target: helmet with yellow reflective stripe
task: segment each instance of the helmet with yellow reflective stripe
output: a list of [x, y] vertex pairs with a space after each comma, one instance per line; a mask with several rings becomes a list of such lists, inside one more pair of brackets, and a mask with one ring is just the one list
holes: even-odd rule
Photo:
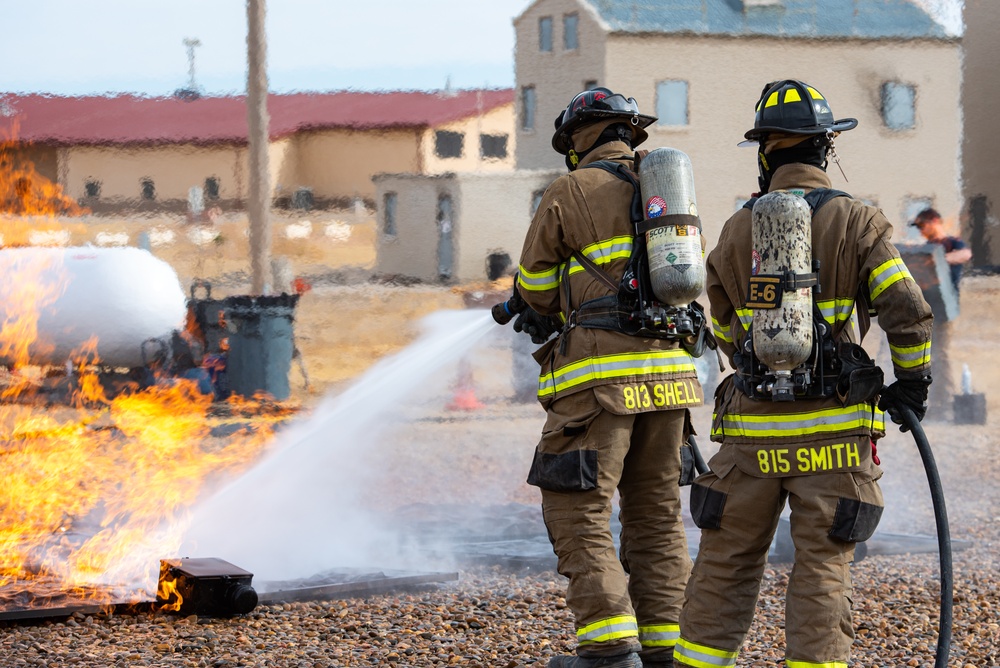
[[798, 80], [785, 80], [770, 83], [765, 86], [757, 105], [753, 130], [747, 131], [744, 136], [749, 142], [758, 142], [768, 134], [773, 132], [797, 135], [830, 135], [855, 128], [858, 123], [857, 119], [851, 118], [835, 120], [827, 100], [817, 89]]

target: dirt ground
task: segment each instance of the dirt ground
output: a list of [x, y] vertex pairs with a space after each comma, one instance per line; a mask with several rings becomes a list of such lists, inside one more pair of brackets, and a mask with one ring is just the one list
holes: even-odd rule
[[[294, 330], [311, 386], [307, 389], [299, 367], [291, 369], [292, 398], [306, 407], [314, 405], [325, 395], [345, 391], [374, 362], [402, 350], [419, 336], [421, 318], [438, 309], [461, 309], [471, 304], [489, 307], [506, 288], [502, 283], [458, 286], [402, 285], [372, 280], [375, 256], [373, 219], [350, 212], [343, 214], [325, 214], [325, 219], [346, 222], [352, 231], [348, 238], [335, 239], [318, 234], [324, 219], [315, 215], [312, 239], [287, 239], [280, 233], [285, 225], [301, 223], [301, 217], [276, 217], [274, 256], [288, 257], [296, 275], [307, 279], [313, 288], [301, 297]], [[505, 489], [485, 500], [535, 502], [537, 491], [523, 484], [524, 468], [537, 437], [543, 414], [536, 404], [514, 402], [510, 355], [509, 324], [469, 357], [477, 394], [484, 406], [472, 412], [449, 410], [459, 373], [453, 365], [441, 370], [437, 390], [424, 392], [418, 405], [407, 409], [410, 421], [402, 440], [414, 447], [397, 450], [400, 479], [419, 478], [418, 460], [433, 445], [465, 440], [505, 441], [503, 450], [483, 448], [475, 465], [493, 469], [504, 483], [489, 489]], [[1000, 297], [1000, 276], [971, 276], [962, 283], [960, 320], [954, 329], [952, 376], [958, 389], [963, 363], [972, 370], [974, 392], [986, 394], [988, 425], [951, 428], [944, 422], [933, 430], [951, 441], [970, 429], [984, 439], [1000, 413], [1000, 356], [996, 355], [995, 305]], [[241, 222], [233, 220], [221, 240], [201, 249], [179, 244], [155, 252], [173, 265], [184, 285], [196, 278], [210, 280], [221, 294], [237, 294], [248, 289], [245, 237], [237, 231]], [[450, 500], [459, 501], [484, 489], [478, 476], [457, 474], [451, 487], [436, 486], [438, 496], [446, 488]], [[695, 410], [695, 426], [707, 455], [715, 451], [707, 436], [712, 411], [708, 406]], [[394, 504], [424, 501], [420, 484], [399, 486]], [[874, 327], [868, 338], [885, 340], [880, 330]], [[933, 406], [927, 424], [939, 424]], [[386, 497], [377, 497], [371, 502], [385, 506]]]

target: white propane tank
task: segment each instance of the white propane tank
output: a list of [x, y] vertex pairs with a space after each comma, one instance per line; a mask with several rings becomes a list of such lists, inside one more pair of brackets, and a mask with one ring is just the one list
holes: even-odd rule
[[[753, 344], [755, 356], [773, 372], [791, 371], [810, 358], [813, 342], [813, 305], [811, 288], [769, 293], [768, 286], [775, 291], [781, 291], [776, 283], [755, 282], [754, 277], [779, 276], [790, 270], [796, 274], [808, 274], [812, 272], [811, 225], [811, 209], [804, 199], [791, 193], [778, 191], [764, 195], [755, 202], [752, 213], [752, 263], [753, 271], [747, 306], [754, 308], [753, 323]], [[776, 309], [753, 305], [758, 298], [763, 302], [772, 301], [775, 296], [780, 297], [780, 304]]]
[[[101, 364], [113, 367], [137, 367], [143, 365], [142, 345], [146, 340], [157, 338], [167, 341], [173, 330], [183, 328], [186, 316], [186, 300], [177, 275], [169, 264], [138, 248], [108, 248], [86, 247], [63, 248], [17, 247], [0, 249], [0, 343], [9, 351], [11, 341], [29, 341], [27, 362], [40, 365], [63, 365], [92, 339], [96, 339], [96, 350]], [[9, 352], [4, 352], [3, 362], [16, 361]], [[34, 325], [37, 317], [37, 336]]]
[[671, 306], [686, 306], [701, 294], [705, 281], [705, 270], [702, 252], [701, 225], [696, 202], [692, 165], [690, 159], [684, 152], [671, 148], [656, 148], [644, 157], [640, 163], [639, 174], [641, 195], [645, 204], [645, 217], [651, 226], [646, 233], [647, 256], [652, 290], [658, 301]]

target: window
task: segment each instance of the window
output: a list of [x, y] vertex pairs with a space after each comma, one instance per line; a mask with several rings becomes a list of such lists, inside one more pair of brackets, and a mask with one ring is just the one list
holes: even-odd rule
[[508, 274], [512, 265], [512, 261], [510, 255], [503, 251], [492, 251], [487, 255], [486, 264], [486, 271], [487, 279], [491, 281], [496, 281]]
[[507, 149], [507, 141], [508, 137], [506, 134], [500, 135], [492, 135], [484, 134], [480, 136], [480, 154], [483, 159], [493, 158], [500, 159], [506, 158], [508, 154]]
[[539, 20], [539, 50], [543, 52], [551, 52], [553, 49], [553, 24], [552, 17], [541, 17]]
[[882, 85], [881, 100], [883, 122], [887, 128], [894, 130], [903, 130], [915, 128], [915, 88], [910, 85], [897, 82], [887, 82]]
[[563, 15], [563, 26], [564, 48], [567, 50], [574, 50], [578, 48], [578, 15], [575, 13]]
[[677, 126], [683, 126], [688, 124], [688, 82], [681, 80], [665, 80], [657, 83], [656, 90], [656, 114], [658, 118], [658, 125]]
[[387, 236], [395, 236], [397, 232], [397, 221], [396, 217], [397, 213], [397, 195], [394, 191], [384, 194], [383, 207], [383, 234]]
[[204, 188], [204, 195], [207, 200], [218, 200], [220, 196], [220, 192], [219, 179], [216, 177], [209, 177], [205, 179]]
[[85, 196], [88, 198], [96, 199], [100, 197], [101, 183], [95, 180], [89, 180], [85, 182]]
[[153, 180], [149, 178], [143, 178], [140, 183], [141, 185], [141, 196], [143, 200], [151, 201], [156, 199], [155, 186]]
[[535, 86], [524, 86], [522, 89], [521, 128], [525, 130], [534, 130], [535, 124], [536, 98]]
[[897, 230], [902, 228], [904, 242], [923, 243], [924, 241], [920, 233], [918, 228], [909, 225], [908, 223], [914, 220], [917, 214], [924, 210], [933, 206], [933, 201], [930, 197], [916, 196], [905, 196], [903, 200], [902, 220], [900, 225], [893, 227]]
[[448, 131], [437, 131], [435, 137], [435, 152], [438, 157], [443, 158], [456, 158], [461, 157], [463, 151], [464, 137], [463, 133]]
[[583, 86], [583, 90], [591, 90], [598, 87], [598, 82], [595, 78], [595, 80], [588, 80], [584, 81]]

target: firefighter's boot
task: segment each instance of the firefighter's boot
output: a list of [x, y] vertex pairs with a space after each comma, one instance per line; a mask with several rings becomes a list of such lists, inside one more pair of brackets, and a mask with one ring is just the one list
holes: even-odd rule
[[633, 652], [611, 656], [599, 657], [567, 656], [555, 657], [547, 662], [547, 668], [642, 668], [642, 663], [637, 653]]

